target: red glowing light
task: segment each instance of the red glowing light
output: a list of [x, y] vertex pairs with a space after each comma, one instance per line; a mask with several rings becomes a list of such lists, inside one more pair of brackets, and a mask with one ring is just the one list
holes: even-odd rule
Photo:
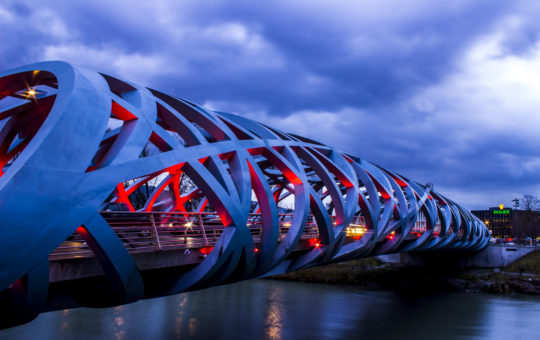
[[201, 254], [206, 255], [210, 254], [214, 247], [204, 247], [200, 249]]
[[320, 248], [320, 240], [316, 239], [310, 239], [309, 242], [310, 246], [313, 246], [318, 248], [319, 246]]
[[254, 252], [257, 253], [259, 252], [259, 249], [258, 248], [254, 248]]
[[385, 237], [389, 240], [393, 240], [395, 235], [395, 231], [394, 231]]
[[78, 231], [76, 232], [80, 234], [80, 235], [85, 236], [89, 233], [88, 232], [85, 227], [81, 226], [79, 226], [76, 231]]
[[112, 102], [111, 113], [113, 117], [121, 120], [126, 121], [137, 119], [137, 117], [129, 111], [113, 100]]

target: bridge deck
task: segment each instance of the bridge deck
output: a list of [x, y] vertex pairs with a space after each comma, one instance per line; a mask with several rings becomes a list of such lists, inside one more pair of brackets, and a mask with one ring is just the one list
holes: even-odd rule
[[[225, 227], [216, 213], [173, 213], [151, 212], [102, 212], [102, 214], [129, 252], [133, 254], [138, 253], [146, 253], [163, 250], [212, 248], [220, 237]], [[94, 257], [93, 253], [79, 233], [75, 232], [48, 257], [51, 261], [79, 258]], [[251, 232], [255, 244], [261, 243], [263, 227], [261, 214], [250, 214], [248, 221], [248, 227]], [[312, 215], [310, 215], [303, 232], [301, 239], [318, 239], [318, 229]], [[285, 237], [291, 225], [293, 214], [279, 214], [279, 221], [280, 227], [279, 242]]]
[[[148, 253], [165, 250], [198, 249], [209, 251], [217, 242], [225, 228], [217, 213], [205, 212], [198, 213], [186, 212], [118, 212], [102, 211], [102, 215], [131, 254]], [[74, 232], [71, 236], [53, 251], [49, 257], [50, 261], [95, 257], [93, 253], [79, 233]], [[256, 245], [262, 241], [263, 227], [261, 214], [251, 213], [247, 224]], [[346, 229], [348, 238], [352, 239], [360, 237], [367, 229], [364, 219], [360, 216]], [[316, 222], [313, 215], [309, 215], [301, 239], [303, 240], [318, 239], [319, 234]], [[283, 240], [289, 231], [294, 214], [279, 214], [280, 233], [278, 241]], [[425, 222], [418, 221], [416, 227], [407, 239], [418, 238], [425, 229]]]

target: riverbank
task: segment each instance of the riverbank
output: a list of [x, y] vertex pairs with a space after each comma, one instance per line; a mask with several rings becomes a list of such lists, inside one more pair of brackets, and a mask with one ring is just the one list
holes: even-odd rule
[[519, 293], [540, 295], [540, 251], [526, 256], [522, 259], [500, 270], [489, 270], [475, 269], [465, 270], [454, 268], [412, 266], [399, 264], [385, 264], [373, 258], [360, 259], [346, 262], [306, 269], [272, 277], [272, 279], [319, 283], [352, 285], [371, 290], [388, 290], [412, 293], [424, 293], [444, 291], [457, 292], [473, 292], [503, 294]]

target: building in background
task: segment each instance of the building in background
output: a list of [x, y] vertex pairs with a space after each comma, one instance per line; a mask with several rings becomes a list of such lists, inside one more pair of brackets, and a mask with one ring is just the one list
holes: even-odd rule
[[523, 210], [507, 208], [502, 205], [498, 207], [492, 207], [487, 210], [474, 210], [470, 212], [481, 219], [492, 232], [492, 236], [496, 238], [503, 238], [505, 239], [512, 238], [524, 239], [529, 238], [536, 239], [540, 237], [540, 212], [538, 211]]

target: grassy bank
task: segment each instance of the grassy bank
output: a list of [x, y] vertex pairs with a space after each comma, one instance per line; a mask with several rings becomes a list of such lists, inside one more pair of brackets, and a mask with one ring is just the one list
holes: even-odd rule
[[274, 279], [321, 283], [353, 285], [367, 289], [404, 291], [411, 293], [419, 293], [443, 291], [456, 291], [498, 293], [517, 293], [540, 294], [540, 251], [527, 256], [511, 265], [505, 268], [503, 272], [497, 272], [490, 270], [459, 270], [455, 268], [439, 268], [403, 265], [399, 264], [385, 264], [373, 258], [361, 259], [335, 264], [310, 268], [272, 277]]
[[515, 262], [505, 267], [503, 271], [509, 272], [528, 273], [533, 274], [540, 275], [540, 250], [528, 254], [522, 258]]

